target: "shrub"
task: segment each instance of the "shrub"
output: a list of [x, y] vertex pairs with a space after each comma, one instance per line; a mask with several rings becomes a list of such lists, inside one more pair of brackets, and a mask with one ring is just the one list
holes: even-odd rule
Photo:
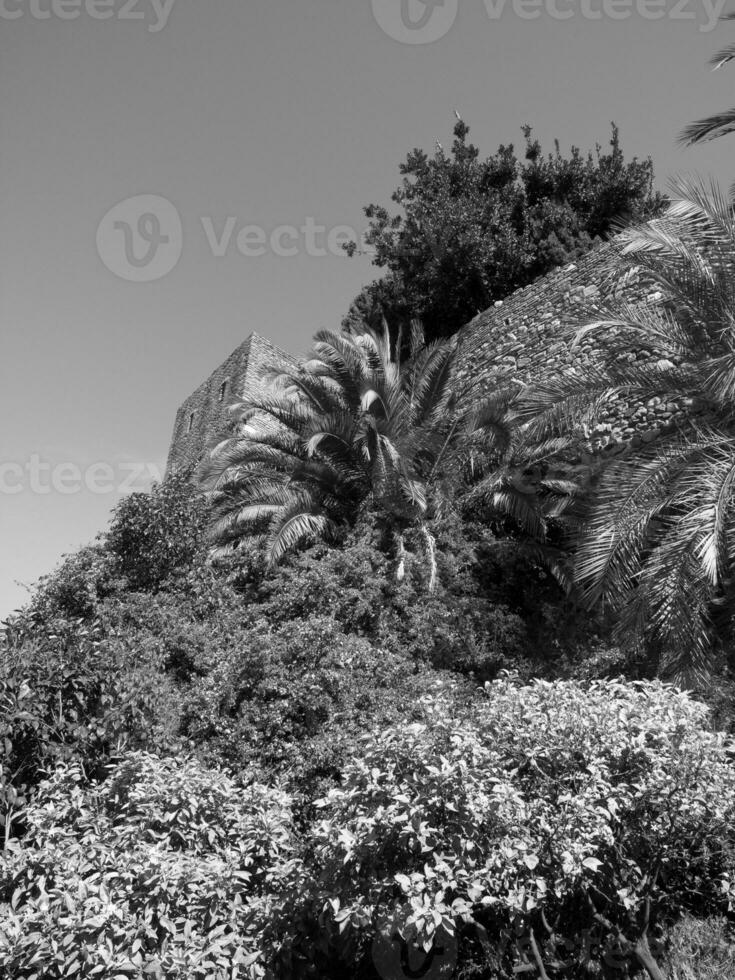
[[318, 616], [328, 616], [334, 619], [346, 633], [373, 638], [380, 633], [380, 623], [394, 587], [392, 564], [381, 551], [370, 542], [351, 539], [342, 549], [332, 548], [322, 544], [311, 548], [276, 569], [259, 583], [258, 587], [245, 595], [258, 616], [275, 626]]
[[[438, 545], [439, 584], [433, 594], [428, 594], [422, 563], [407, 558], [404, 578], [397, 582], [394, 565], [370, 537], [357, 534], [340, 549], [317, 546], [296, 557], [245, 592], [251, 614], [274, 625], [328, 615], [338, 622], [345, 633], [361, 636], [395, 656], [409, 657], [440, 669], [449, 669], [483, 682], [494, 679], [502, 669], [516, 669], [526, 673], [551, 672], [566, 647], [576, 647], [585, 630], [572, 630], [562, 591], [541, 569], [517, 557], [484, 528], [445, 520], [432, 529]], [[409, 549], [421, 550], [419, 542], [412, 542], [406, 534]], [[539, 648], [552, 651], [544, 659], [537, 654]]]
[[205, 521], [205, 506], [197, 490], [183, 476], [173, 476], [154, 486], [150, 493], [136, 493], [125, 497], [117, 507], [107, 537], [107, 547], [117, 560], [119, 567], [132, 589], [157, 590], [172, 573], [188, 571], [201, 550]]
[[59, 638], [5, 643], [0, 660], [0, 812], [8, 833], [18, 821], [22, 828], [22, 806], [42, 778], [60, 761], [74, 761], [93, 775], [123, 748], [174, 746], [178, 721], [178, 694], [149, 650], [135, 650], [116, 638], [101, 639], [95, 629], [78, 627], [73, 643]]
[[482, 960], [483, 976], [503, 976], [544, 963], [551, 969], [565, 961], [580, 977], [603, 962], [624, 976], [641, 967], [658, 980], [662, 929], [686, 911], [698, 917], [723, 913], [734, 890], [735, 834], [731, 818], [735, 801], [734, 746], [725, 735], [709, 731], [706, 707], [659, 683], [536, 683], [522, 688], [506, 678], [488, 686], [486, 701], [460, 719], [439, 700], [426, 703], [427, 721], [366, 735], [345, 771], [342, 785], [320, 803], [325, 818], [314, 828], [308, 878], [299, 882], [275, 927], [273, 947], [294, 976], [310, 975], [305, 963], [313, 963], [321, 977], [340, 977], [350, 962], [355, 977], [365, 970], [369, 945], [381, 928], [389, 926], [406, 942], [423, 949], [459, 942], [460, 965], [468, 969], [473, 958]]
[[18, 639], [38, 634], [63, 633], [72, 624], [93, 619], [105, 597], [115, 592], [120, 586], [116, 576], [116, 562], [101, 543], [79, 549], [77, 553], [65, 557], [54, 572], [40, 579], [27, 607], [10, 619], [9, 634]]
[[403, 655], [390, 656], [361, 637], [345, 634], [335, 620], [324, 616], [289, 622], [274, 630], [262, 620], [244, 632], [192, 686], [183, 713], [183, 732], [209, 760], [242, 771], [253, 764], [271, 772], [287, 773], [294, 786], [314, 797], [317, 781], [338, 779], [344, 762], [364, 731], [409, 718], [422, 716], [420, 697], [435, 689], [462, 691], [450, 675], [436, 672]]
[[292, 857], [293, 845], [288, 796], [255, 783], [245, 789], [221, 773], [204, 770], [191, 759], [162, 760], [150, 755], [132, 754], [121, 761], [98, 787], [89, 783], [78, 763], [64, 764], [39, 789], [38, 797], [28, 812], [28, 832], [22, 843], [14, 842], [0, 862], [0, 972], [4, 977], [51, 980], [68, 976], [118, 978], [158, 977], [167, 980], [222, 980], [263, 977], [259, 939], [268, 910], [268, 891], [275, 890]]

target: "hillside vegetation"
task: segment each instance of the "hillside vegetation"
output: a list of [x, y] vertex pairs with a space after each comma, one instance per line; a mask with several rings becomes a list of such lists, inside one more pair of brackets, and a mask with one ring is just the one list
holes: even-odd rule
[[[405, 977], [709, 980], [735, 975], [730, 923], [735, 903], [735, 781], [731, 675], [735, 530], [732, 393], [735, 389], [735, 219], [731, 199], [689, 183], [664, 214], [623, 234], [608, 272], [623, 277], [633, 262], [664, 298], [658, 306], [601, 308], [583, 329], [596, 336], [601, 356], [590, 371], [490, 389], [456, 382], [456, 337], [428, 341], [419, 322], [388, 332], [354, 316], [342, 331], [318, 333], [308, 358], [235, 407], [236, 431], [205, 463], [200, 483], [177, 476], [120, 502], [107, 531], [40, 582], [29, 604], [8, 622], [0, 653], [0, 975], [13, 980], [84, 978], [194, 980], [400, 980]], [[664, 397], [680, 406], [679, 422], [622, 454], [577, 466], [581, 434], [611, 398]], [[626, 355], [632, 338], [650, 357], [633, 363]]]

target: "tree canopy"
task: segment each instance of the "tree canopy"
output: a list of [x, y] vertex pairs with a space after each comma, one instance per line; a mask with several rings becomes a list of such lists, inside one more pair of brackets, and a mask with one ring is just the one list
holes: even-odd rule
[[[344, 323], [379, 323], [384, 317], [394, 330], [415, 317], [422, 319], [429, 339], [452, 334], [479, 312], [555, 267], [582, 255], [611, 231], [616, 222], [643, 220], [659, 212], [664, 198], [653, 189], [653, 169], [651, 159], [625, 161], [617, 127], [613, 124], [609, 151], [600, 146], [585, 155], [574, 146], [566, 157], [557, 143], [553, 153], [545, 154], [529, 126], [522, 127], [526, 145], [522, 160], [511, 145], [501, 145], [495, 154], [483, 160], [477, 147], [468, 141], [469, 127], [459, 118], [454, 128], [454, 141], [448, 153], [438, 144], [433, 157], [416, 148], [399, 167], [403, 182], [391, 197], [399, 211], [372, 203], [364, 211], [370, 222], [364, 243], [374, 250], [373, 262], [387, 274], [364, 288], [353, 304]], [[353, 242], [346, 250], [353, 255], [359, 247]]]

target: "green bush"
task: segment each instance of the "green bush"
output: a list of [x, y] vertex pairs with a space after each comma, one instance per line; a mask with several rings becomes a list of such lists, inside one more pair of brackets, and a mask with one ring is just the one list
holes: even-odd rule
[[175, 476], [154, 487], [150, 493], [135, 493], [124, 498], [117, 507], [107, 534], [99, 536], [97, 542], [65, 557], [57, 569], [40, 580], [27, 607], [11, 619], [10, 630], [17, 637], [70, 631], [79, 621], [90, 622], [97, 617], [106, 599], [113, 596], [123, 601], [132, 593], [157, 591], [172, 576], [185, 577], [204, 565], [206, 557], [202, 542], [205, 522], [204, 504], [197, 490], [182, 478]]
[[[513, 543], [499, 540], [485, 528], [451, 521], [433, 528], [438, 544], [439, 584], [434, 594], [427, 593], [423, 564], [408, 560], [403, 580], [397, 581], [395, 568], [378, 546], [376, 535], [354, 536], [340, 549], [317, 546], [299, 555], [270, 575], [246, 587], [243, 594], [251, 614], [275, 626], [313, 617], [332, 616], [346, 633], [360, 635], [393, 655], [408, 656], [439, 669], [450, 669], [481, 682], [494, 679], [501, 670], [518, 670], [528, 677], [563, 670], [563, 657], [575, 654], [588, 640], [590, 630], [573, 624], [573, 611], [560, 588], [542, 568], [514, 554]], [[420, 552], [420, 544], [407, 537], [408, 547]]]
[[[297, 833], [292, 797], [261, 782], [241, 783], [188, 757], [161, 758], [130, 752], [92, 779], [77, 761], [61, 762], [25, 808], [25, 837], [10, 841], [0, 860], [0, 975], [28, 980], [66, 976], [196, 978], [266, 977], [270, 980], [375, 978], [380, 957], [403, 944], [411, 963], [436, 954], [439, 977], [442, 955], [459, 976], [504, 980], [540, 968], [574, 978], [662, 976], [665, 963], [677, 980], [708, 980], [729, 967], [733, 952], [721, 920], [735, 904], [735, 775], [732, 740], [709, 729], [706, 707], [661, 683], [539, 682], [523, 687], [510, 677], [488, 685], [485, 697], [466, 703], [440, 685], [418, 705], [418, 721], [368, 727], [360, 737], [352, 730], [341, 783], [313, 806], [305, 833]], [[371, 648], [352, 636], [339, 650], [358, 667]], [[325, 653], [335, 642], [322, 633]]]
[[77, 553], [65, 557], [56, 569], [50, 574], [41, 578], [27, 607], [10, 619], [9, 632], [16, 640], [40, 634], [47, 635], [59, 635], [67, 632], [72, 625], [93, 620], [100, 605], [107, 596], [114, 593], [124, 584], [118, 581], [116, 560], [105, 548], [103, 544], [97, 543], [80, 549]]

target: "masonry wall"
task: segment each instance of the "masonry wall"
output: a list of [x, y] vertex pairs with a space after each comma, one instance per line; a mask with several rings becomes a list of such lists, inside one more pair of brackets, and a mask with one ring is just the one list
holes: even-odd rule
[[252, 391], [261, 368], [281, 368], [292, 365], [296, 362], [293, 357], [254, 332], [188, 397], [177, 411], [167, 463], [167, 473], [192, 473], [212, 447], [232, 433], [231, 405], [241, 399], [246, 391]]
[[[459, 377], [479, 379], [488, 390], [499, 381], [514, 379], [528, 384], [546, 375], [560, 375], [598, 362], [595, 339], [590, 336], [571, 348], [565, 328], [569, 321], [585, 316], [593, 320], [596, 307], [613, 294], [631, 303], [653, 303], [661, 301], [661, 294], [645, 287], [635, 273], [628, 273], [621, 287], [619, 277], [609, 274], [614, 245], [603, 244], [574, 263], [551, 272], [477, 316], [459, 332]], [[192, 472], [209, 450], [232, 431], [229, 405], [255, 386], [261, 366], [294, 366], [298, 360], [254, 333], [183, 403], [177, 414], [166, 472]], [[679, 412], [679, 406], [654, 398], [646, 405], [628, 405], [621, 401], [611, 404], [608, 412], [585, 436], [583, 448], [593, 452], [651, 439], [656, 430], [669, 425]], [[629, 361], [639, 360], [645, 355], [632, 349], [624, 357]]]
[[[592, 335], [571, 347], [565, 328], [573, 319], [594, 319], [596, 307], [612, 297], [634, 304], [661, 302], [662, 296], [644, 285], [636, 272], [627, 273], [621, 287], [619, 275], [610, 274], [614, 245], [605, 243], [574, 263], [555, 270], [478, 315], [460, 331], [459, 376], [465, 378], [481, 378], [487, 389], [499, 381], [514, 379], [527, 384], [548, 374], [557, 376], [599, 363], [597, 342]], [[655, 398], [645, 406], [628, 405], [620, 400], [612, 403], [606, 415], [587, 434], [587, 447], [594, 451], [630, 442], [648, 441], [656, 430], [670, 424], [679, 411], [679, 406]], [[630, 362], [643, 359], [646, 355], [632, 348], [623, 358]]]

